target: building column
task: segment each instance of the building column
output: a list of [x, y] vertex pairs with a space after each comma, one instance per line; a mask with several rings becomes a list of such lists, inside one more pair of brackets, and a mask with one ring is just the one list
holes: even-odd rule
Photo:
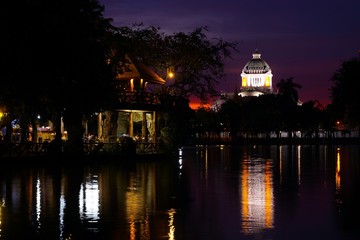
[[129, 112], [129, 136], [132, 137], [134, 136], [133, 125], [133, 112]]
[[97, 130], [98, 134], [98, 139], [102, 138], [103, 132], [103, 124], [102, 115], [101, 111], [98, 115], [98, 132]]
[[147, 125], [146, 116], [146, 112], [143, 112], [142, 115], [142, 139], [144, 139], [145, 143], [148, 139], [147, 138]]
[[156, 143], [157, 141], [157, 135], [156, 137], [157, 133], [157, 123], [156, 119], [157, 115], [156, 116], [156, 111], [153, 111], [152, 121], [154, 130], [153, 130], [154, 132], [152, 138], [153, 136], [153, 142]]

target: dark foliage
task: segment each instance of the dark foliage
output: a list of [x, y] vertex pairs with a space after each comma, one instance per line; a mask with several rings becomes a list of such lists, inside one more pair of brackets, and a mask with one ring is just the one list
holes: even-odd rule
[[331, 79], [333, 85], [330, 89], [331, 96], [332, 102], [332, 108], [337, 114], [339, 119], [344, 119], [350, 126], [355, 127], [360, 125], [360, 96], [359, 92], [360, 84], [360, 57], [355, 57], [343, 62], [338, 70], [336, 70]]

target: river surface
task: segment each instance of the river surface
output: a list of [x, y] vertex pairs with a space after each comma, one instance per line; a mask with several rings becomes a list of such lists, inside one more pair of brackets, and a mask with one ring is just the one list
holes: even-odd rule
[[304, 239], [308, 240], [317, 239], [360, 239], [360, 147], [356, 145], [323, 145], [243, 146], [203, 145], [179, 149], [177, 156], [166, 159], [156, 159], [126, 162], [119, 159], [113, 162], [77, 164], [75, 158], [72, 164], [25, 164], [4, 164], [0, 169], [0, 239], [124, 239], [129, 240], [168, 239], [205, 240], [212, 239], [263, 239], [272, 240], [287, 239], [291, 240]]

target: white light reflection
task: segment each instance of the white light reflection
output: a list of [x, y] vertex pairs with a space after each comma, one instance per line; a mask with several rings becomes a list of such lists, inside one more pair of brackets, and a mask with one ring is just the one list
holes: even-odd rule
[[239, 192], [241, 195], [241, 208], [242, 228], [243, 232], [249, 234], [258, 232], [264, 229], [273, 228], [274, 214], [274, 204], [272, 170], [272, 164], [270, 160], [259, 158], [257, 159], [250, 159], [243, 163], [239, 187], [241, 188]]
[[95, 221], [99, 219], [99, 187], [98, 180], [96, 175], [92, 176], [89, 176], [86, 180], [86, 182], [81, 185], [79, 197], [80, 215], [85, 219]]
[[208, 177], [208, 148], [206, 145], [205, 152], [205, 177], [207, 183]]
[[65, 225], [64, 220], [66, 204], [65, 195], [65, 190], [64, 186], [65, 186], [64, 178], [62, 176], [61, 181], [60, 199], [59, 220], [60, 223], [59, 226], [60, 235], [60, 239], [64, 239], [64, 227]]
[[207, 145], [197, 145], [196, 150], [196, 155], [198, 155], [198, 158], [201, 159], [201, 164], [204, 159], [203, 167], [201, 167], [201, 177], [205, 179], [206, 182], [208, 178], [208, 152], [209, 150]]
[[297, 171], [298, 177], [298, 185], [301, 185], [301, 145], [298, 145], [297, 150], [297, 159], [298, 173]]
[[61, 239], [63, 239], [64, 233], [64, 217], [65, 213], [64, 212], [66, 206], [65, 197], [64, 199], [64, 195], [62, 192], [60, 199], [60, 211], [59, 215], [60, 219], [59, 220], [60, 222], [59, 227]]
[[283, 167], [282, 152], [282, 148], [283, 148], [281, 144], [279, 147], [279, 170], [280, 178], [280, 182], [282, 185], [283, 175]]
[[2, 233], [3, 225], [2, 227], [3, 223], [3, 217], [4, 219], [3, 214], [3, 208], [5, 208], [5, 200], [3, 197], [1, 202], [0, 209], [0, 238], [3, 239]]
[[182, 148], [179, 148], [179, 154], [178, 152], [179, 160], [178, 158], [179, 167], [180, 172], [179, 170], [179, 176], [180, 178], [182, 174], [183, 160], [183, 153]]
[[40, 229], [41, 225], [40, 221], [41, 209], [41, 183], [39, 178], [38, 176], [36, 183], [36, 221], [38, 225], [38, 229]]

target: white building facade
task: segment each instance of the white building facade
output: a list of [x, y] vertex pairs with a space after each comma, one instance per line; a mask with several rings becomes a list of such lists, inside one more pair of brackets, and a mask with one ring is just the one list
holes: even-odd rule
[[267, 62], [261, 59], [261, 55], [257, 49], [252, 55], [252, 58], [244, 67], [241, 74], [241, 81], [242, 79], [241, 87], [239, 95], [243, 97], [250, 96], [257, 96], [265, 94], [273, 93], [272, 83], [272, 79], [273, 75], [270, 67]]

